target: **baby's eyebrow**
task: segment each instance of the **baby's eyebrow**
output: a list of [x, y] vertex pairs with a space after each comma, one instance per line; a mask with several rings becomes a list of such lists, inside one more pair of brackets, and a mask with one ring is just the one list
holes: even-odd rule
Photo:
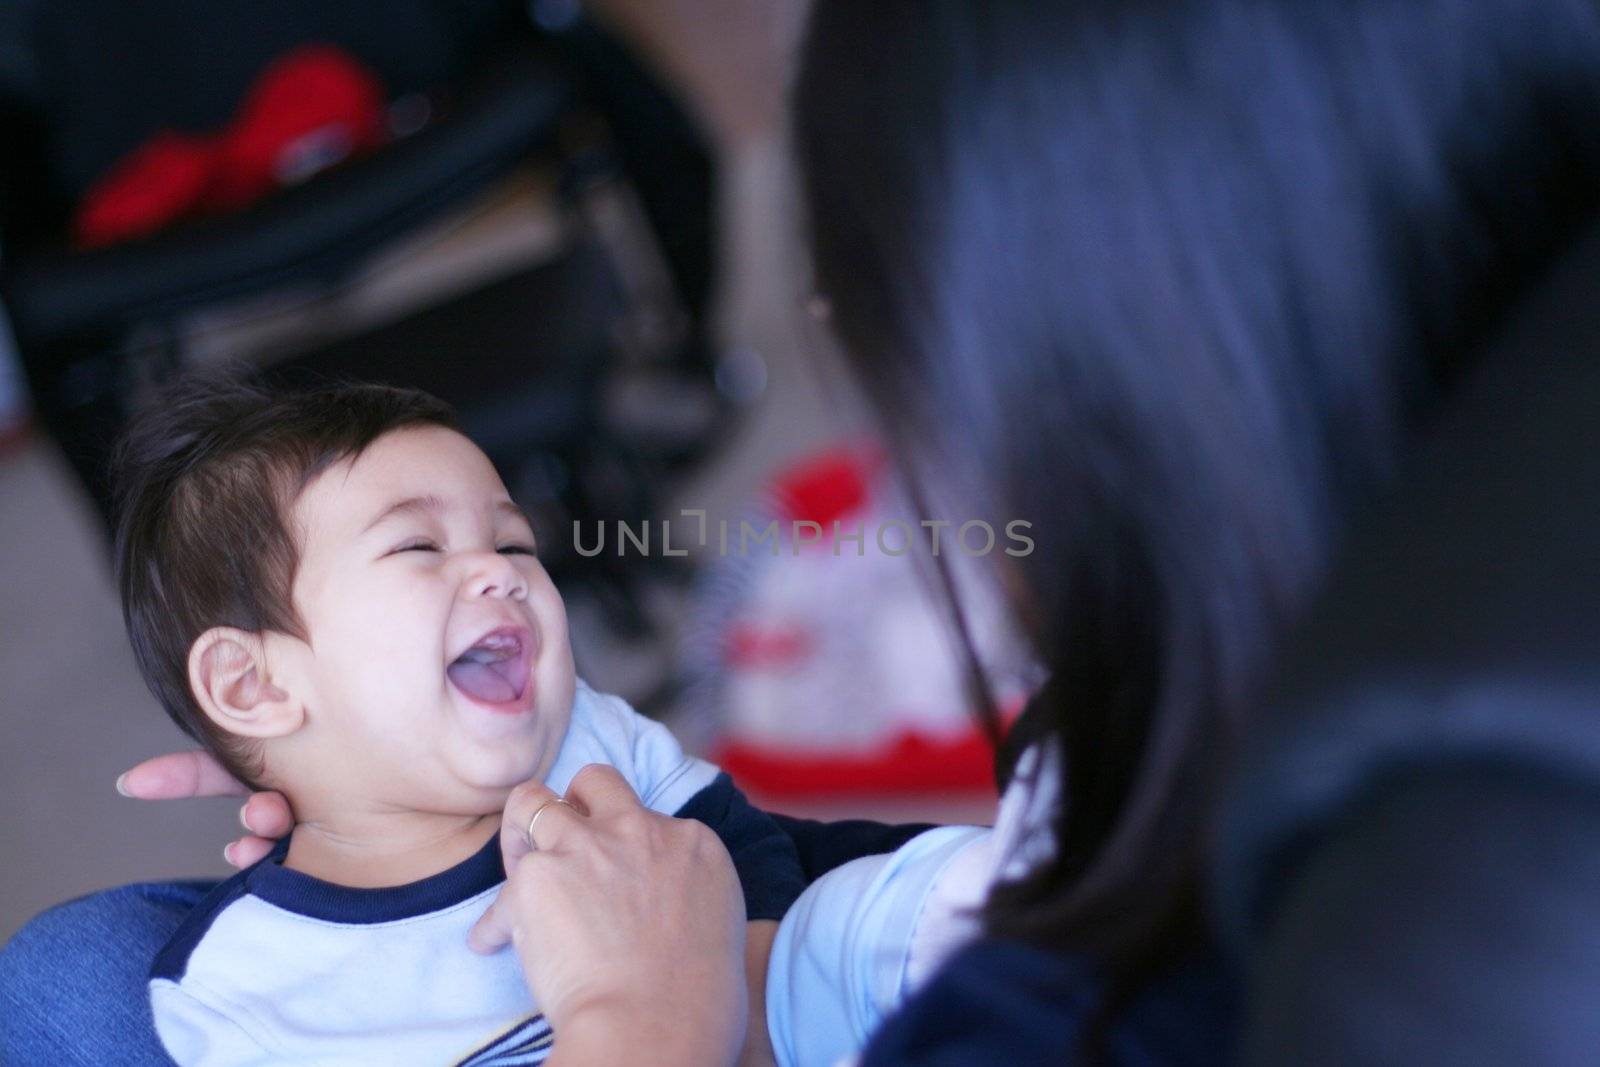
[[[446, 503], [440, 498], [432, 494], [404, 499], [386, 508], [371, 521], [361, 532], [366, 533], [388, 519], [402, 514], [413, 513], [436, 514], [446, 509]], [[496, 511], [520, 520], [532, 528], [532, 522], [527, 514], [520, 506], [509, 500], [503, 500], [496, 503]]]
[[427, 495], [404, 499], [386, 508], [379, 514], [362, 530], [364, 534], [386, 520], [397, 515], [414, 512], [429, 513], [436, 513], [444, 510], [445, 504], [438, 496]]
[[533, 524], [531, 519], [523, 508], [511, 501], [499, 501], [496, 506], [499, 512], [521, 520], [531, 528]]

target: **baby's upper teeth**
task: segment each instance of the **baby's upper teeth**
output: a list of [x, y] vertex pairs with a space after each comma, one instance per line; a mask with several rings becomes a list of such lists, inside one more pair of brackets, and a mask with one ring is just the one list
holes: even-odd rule
[[480, 641], [462, 654], [461, 659], [481, 663], [496, 662], [508, 653], [513, 652], [520, 646], [520, 642], [512, 635], [492, 635]]

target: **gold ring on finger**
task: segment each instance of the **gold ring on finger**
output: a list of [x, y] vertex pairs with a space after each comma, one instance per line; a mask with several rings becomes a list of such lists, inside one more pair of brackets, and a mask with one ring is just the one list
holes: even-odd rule
[[576, 807], [566, 799], [559, 797], [555, 797], [546, 800], [536, 809], [530, 818], [525, 833], [530, 849], [538, 850], [533, 835], [537, 821], [544, 811], [553, 805], [563, 805], [576, 812]]

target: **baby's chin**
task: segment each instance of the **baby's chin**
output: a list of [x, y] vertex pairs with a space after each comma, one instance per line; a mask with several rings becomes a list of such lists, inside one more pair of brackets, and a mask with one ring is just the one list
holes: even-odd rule
[[489, 810], [499, 810], [510, 791], [517, 786], [534, 779], [542, 780], [553, 761], [555, 755], [538, 749], [523, 751], [530, 746], [508, 743], [494, 750], [469, 753], [456, 767], [456, 778], [462, 786], [476, 794], [495, 798], [495, 806]]
[[482, 816], [497, 815], [502, 812], [513, 789], [522, 780], [505, 785], [488, 782], [476, 783], [458, 782], [446, 793], [436, 794], [418, 807], [440, 814], [455, 816]]

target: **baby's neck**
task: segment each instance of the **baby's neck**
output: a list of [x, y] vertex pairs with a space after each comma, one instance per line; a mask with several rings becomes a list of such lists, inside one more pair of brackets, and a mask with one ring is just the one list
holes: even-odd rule
[[307, 818], [296, 825], [283, 866], [328, 882], [356, 888], [380, 888], [407, 884], [442, 872], [476, 854], [497, 832], [502, 819], [499, 813], [478, 816], [446, 815], [415, 812], [346, 814], [330, 819]]

